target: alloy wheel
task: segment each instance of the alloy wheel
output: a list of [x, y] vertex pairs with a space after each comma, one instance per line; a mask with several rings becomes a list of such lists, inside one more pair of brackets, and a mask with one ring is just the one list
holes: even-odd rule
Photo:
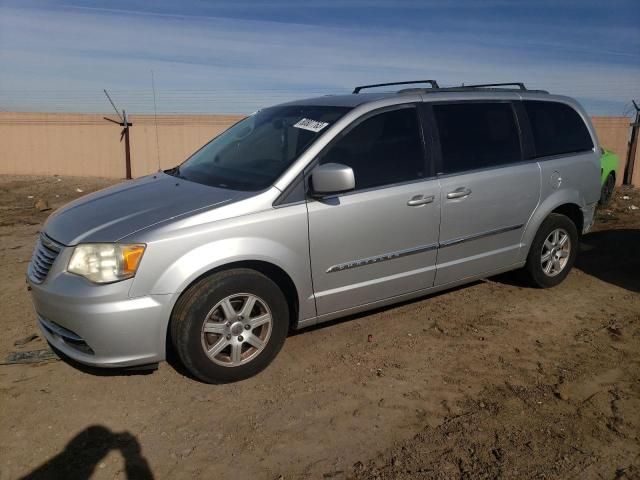
[[571, 253], [571, 241], [568, 232], [561, 228], [557, 228], [550, 233], [545, 240], [542, 247], [541, 256], [540, 260], [542, 269], [545, 274], [550, 277], [554, 277], [562, 272], [567, 264]]
[[209, 312], [204, 320], [201, 333], [202, 346], [209, 359], [216, 364], [227, 367], [234, 367], [248, 363], [263, 351], [269, 341], [273, 323], [271, 311], [265, 301], [255, 295], [246, 293], [238, 293], [227, 297], [218, 302]]

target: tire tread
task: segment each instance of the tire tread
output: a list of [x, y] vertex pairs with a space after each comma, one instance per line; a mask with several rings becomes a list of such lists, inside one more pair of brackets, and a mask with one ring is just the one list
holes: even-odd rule
[[[569, 273], [575, 263], [578, 247], [579, 235], [576, 226], [570, 218], [562, 214], [556, 213], [551, 213], [541, 224], [532, 243], [523, 272], [528, 283], [539, 288], [551, 288], [561, 283]], [[568, 262], [563, 271], [555, 277], [549, 277], [543, 272], [538, 253], [541, 249], [543, 243], [550, 232], [557, 228], [564, 228], [569, 234], [571, 245], [571, 249]]]
[[[288, 305], [281, 290], [276, 283], [260, 272], [245, 267], [217, 272], [198, 280], [183, 293], [176, 303], [171, 317], [170, 328], [171, 341], [180, 360], [189, 372], [199, 379], [207, 383], [225, 383], [240, 380], [254, 375], [265, 369], [282, 347], [288, 331], [289, 317]], [[252, 286], [239, 289], [249, 291], [255, 289], [264, 290], [260, 296], [273, 296], [275, 305], [270, 305], [273, 321], [271, 336], [267, 348], [251, 362], [237, 367], [223, 367], [210, 362], [203, 363], [201, 356], [204, 352], [194, 352], [193, 339], [194, 322], [201, 322], [201, 319], [193, 318], [194, 310], [209, 304], [213, 305], [218, 291], [228, 283], [239, 280]]]

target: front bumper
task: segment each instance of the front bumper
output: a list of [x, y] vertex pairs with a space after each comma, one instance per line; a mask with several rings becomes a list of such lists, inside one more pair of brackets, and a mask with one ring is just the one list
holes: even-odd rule
[[32, 299], [40, 327], [47, 340], [64, 354], [83, 364], [101, 367], [127, 367], [155, 363], [165, 359], [166, 332], [172, 305], [172, 295], [152, 295], [135, 298], [127, 296], [133, 279], [108, 285], [94, 285], [75, 275], [52, 271], [42, 284], [38, 284], [27, 278], [31, 287]]

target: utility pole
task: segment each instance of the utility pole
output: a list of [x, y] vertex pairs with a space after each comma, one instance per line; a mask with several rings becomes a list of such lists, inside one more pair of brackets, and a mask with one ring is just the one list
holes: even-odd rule
[[636, 110], [635, 121], [629, 125], [632, 127], [629, 144], [627, 160], [624, 174], [623, 183], [626, 185], [631, 185], [633, 181], [633, 177], [638, 140], [640, 124], [640, 108], [636, 102], [632, 100], [633, 105]]
[[123, 127], [120, 138], [120, 142], [124, 137], [125, 143], [125, 163], [126, 179], [132, 179], [131, 166], [130, 141], [130, 137], [129, 128], [134, 125], [128, 121], [128, 117], [124, 108], [121, 115], [105, 88], [104, 92], [119, 118], [120, 122], [111, 119], [106, 117], [102, 117], [106, 120], [119, 125]]

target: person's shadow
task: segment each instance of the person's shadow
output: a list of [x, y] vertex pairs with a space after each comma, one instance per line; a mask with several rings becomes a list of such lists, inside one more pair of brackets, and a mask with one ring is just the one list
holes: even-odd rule
[[153, 475], [146, 459], [142, 456], [140, 445], [136, 438], [128, 432], [115, 433], [100, 425], [95, 425], [87, 428], [74, 437], [66, 446], [64, 450], [22, 478], [26, 480], [42, 480], [49, 479], [82, 480], [90, 478], [99, 462], [112, 450], [119, 450], [124, 458], [126, 475], [128, 479], [144, 480], [153, 479]]

